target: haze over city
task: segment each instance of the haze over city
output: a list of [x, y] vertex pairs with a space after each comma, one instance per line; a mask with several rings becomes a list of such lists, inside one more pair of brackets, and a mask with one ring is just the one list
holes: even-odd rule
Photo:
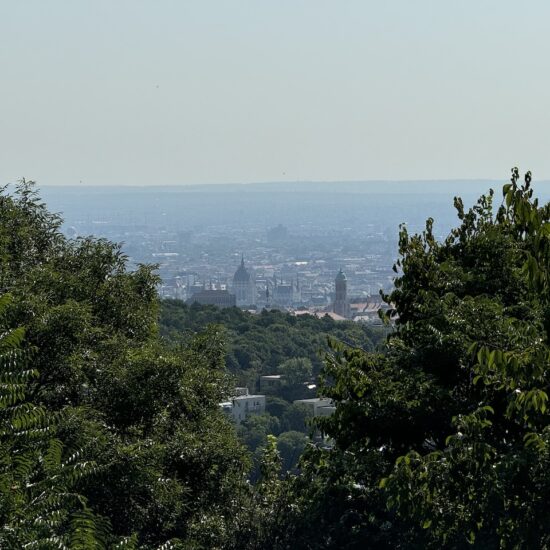
[[455, 3], [421, 0], [331, 2], [316, 0], [257, 2], [253, 0], [204, 2], [166, 0], [159, 2], [136, 0], [73, 2], [65, 0], [0, 2], [0, 124], [0, 179], [4, 184], [25, 176], [45, 185], [153, 185], [278, 181], [322, 181], [414, 179], [499, 179], [515, 164], [533, 170], [536, 179], [550, 178], [548, 91], [550, 87], [550, 62], [547, 26], [550, 16], [550, 3], [540, 0], [525, 2], [486, 0]]

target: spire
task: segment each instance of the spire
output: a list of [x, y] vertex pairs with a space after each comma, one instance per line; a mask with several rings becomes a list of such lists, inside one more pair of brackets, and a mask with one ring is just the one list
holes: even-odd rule
[[234, 283], [247, 284], [250, 282], [251, 278], [250, 274], [245, 267], [244, 262], [244, 253], [241, 257], [241, 262], [239, 266], [234, 275], [233, 280]]
[[346, 276], [341, 267], [335, 279], [337, 281], [344, 281], [346, 280]]

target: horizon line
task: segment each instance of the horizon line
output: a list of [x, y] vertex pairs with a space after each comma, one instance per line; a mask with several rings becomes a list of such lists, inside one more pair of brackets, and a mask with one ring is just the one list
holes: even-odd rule
[[[111, 187], [156, 188], [179, 188], [225, 186], [284, 185], [301, 184], [305, 185], [316, 184], [330, 185], [347, 184], [362, 185], [383, 184], [408, 184], [421, 183], [438, 184], [469, 183], [473, 184], [480, 183], [492, 183], [503, 184], [508, 183], [509, 179], [501, 178], [429, 178], [397, 179], [390, 178], [386, 179], [368, 179], [360, 180], [356, 179], [344, 180], [317, 180], [313, 179], [303, 180], [267, 180], [240, 182], [232, 181], [224, 182], [190, 183], [147, 184], [139, 183], [87, 183], [83, 181], [76, 183], [41, 183], [35, 179], [26, 181], [34, 181], [38, 187], [100, 187], [104, 188]], [[533, 178], [533, 184], [550, 183], [550, 179], [539, 179]], [[7, 183], [8, 186], [15, 185], [17, 181]]]

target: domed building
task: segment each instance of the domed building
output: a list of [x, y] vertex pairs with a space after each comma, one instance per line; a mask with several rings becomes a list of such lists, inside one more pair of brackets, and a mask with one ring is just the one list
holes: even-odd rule
[[248, 307], [256, 304], [256, 291], [255, 282], [249, 271], [245, 268], [244, 259], [244, 255], [241, 260], [241, 263], [234, 275], [233, 280], [233, 293], [236, 297], [236, 305], [239, 307]]
[[335, 298], [333, 306], [333, 312], [343, 317], [348, 318], [350, 317], [350, 307], [347, 296], [347, 279], [345, 273], [340, 269], [335, 279]]

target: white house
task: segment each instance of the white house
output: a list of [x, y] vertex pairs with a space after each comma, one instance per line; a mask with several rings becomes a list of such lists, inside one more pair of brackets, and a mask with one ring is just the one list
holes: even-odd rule
[[335, 412], [336, 408], [332, 400], [328, 398], [316, 397], [318, 398], [303, 399], [294, 401], [295, 404], [302, 404], [308, 406], [311, 410], [314, 417], [325, 416], [330, 416]]
[[220, 403], [220, 406], [225, 413], [232, 418], [235, 423], [239, 424], [251, 415], [254, 414], [261, 414], [265, 412], [266, 399], [264, 395], [250, 395], [247, 388], [238, 388], [239, 394], [235, 396], [230, 400]]

